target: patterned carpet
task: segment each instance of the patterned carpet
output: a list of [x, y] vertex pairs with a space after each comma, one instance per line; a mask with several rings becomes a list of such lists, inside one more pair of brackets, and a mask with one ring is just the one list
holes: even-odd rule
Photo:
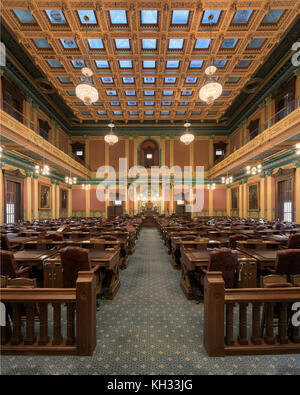
[[134, 254], [130, 256], [128, 269], [121, 271], [121, 287], [114, 301], [103, 300], [97, 315], [97, 346], [93, 357], [20, 357], [6, 356], [1, 358], [1, 374], [50, 374], [54, 375], [87, 374], [202, 374], [300, 374], [300, 355], [208, 358], [203, 346], [203, 305], [187, 300], [179, 287], [180, 273], [170, 266], [170, 259], [156, 229], [152, 228], [144, 228], [137, 243]]

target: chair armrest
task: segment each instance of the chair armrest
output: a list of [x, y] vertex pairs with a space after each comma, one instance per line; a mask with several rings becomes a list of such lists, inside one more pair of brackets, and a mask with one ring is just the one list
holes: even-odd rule
[[23, 268], [22, 267], [18, 270], [16, 274], [19, 274], [17, 275], [30, 271], [28, 270], [32, 269], [32, 266], [28, 266]]
[[94, 272], [98, 271], [100, 269], [101, 265], [97, 265], [93, 268], [92, 269], [91, 271]]

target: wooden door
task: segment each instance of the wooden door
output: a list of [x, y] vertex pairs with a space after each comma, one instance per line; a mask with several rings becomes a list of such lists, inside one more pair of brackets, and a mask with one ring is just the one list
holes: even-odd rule
[[293, 218], [293, 191], [292, 184], [293, 180], [290, 178], [291, 179], [281, 180], [283, 181], [278, 181], [277, 186], [277, 214], [280, 221], [291, 222], [292, 222]]
[[6, 184], [6, 188], [5, 211], [5, 216], [6, 214], [5, 222], [8, 223], [16, 223], [18, 220], [22, 220], [21, 215], [21, 187], [20, 183], [11, 181], [7, 181]]

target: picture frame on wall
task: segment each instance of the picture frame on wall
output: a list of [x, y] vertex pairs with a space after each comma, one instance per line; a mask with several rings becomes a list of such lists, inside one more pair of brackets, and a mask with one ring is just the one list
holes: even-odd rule
[[259, 210], [259, 184], [257, 183], [248, 186], [248, 206], [249, 210]]
[[68, 193], [69, 192], [65, 189], [61, 189], [61, 209], [67, 209]]
[[50, 187], [49, 185], [40, 183], [39, 186], [39, 209], [44, 210], [52, 209], [51, 208], [51, 198]]
[[231, 191], [231, 207], [233, 210], [237, 210], [238, 208], [238, 188], [232, 188]]

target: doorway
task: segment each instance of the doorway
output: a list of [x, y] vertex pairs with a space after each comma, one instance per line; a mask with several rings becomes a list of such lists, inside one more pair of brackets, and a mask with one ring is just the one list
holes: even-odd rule
[[24, 177], [18, 170], [14, 172], [4, 171], [3, 170], [5, 191], [4, 192], [4, 216], [5, 214], [4, 222], [8, 224], [13, 224], [24, 220], [23, 198], [24, 198], [23, 192], [24, 186]]

